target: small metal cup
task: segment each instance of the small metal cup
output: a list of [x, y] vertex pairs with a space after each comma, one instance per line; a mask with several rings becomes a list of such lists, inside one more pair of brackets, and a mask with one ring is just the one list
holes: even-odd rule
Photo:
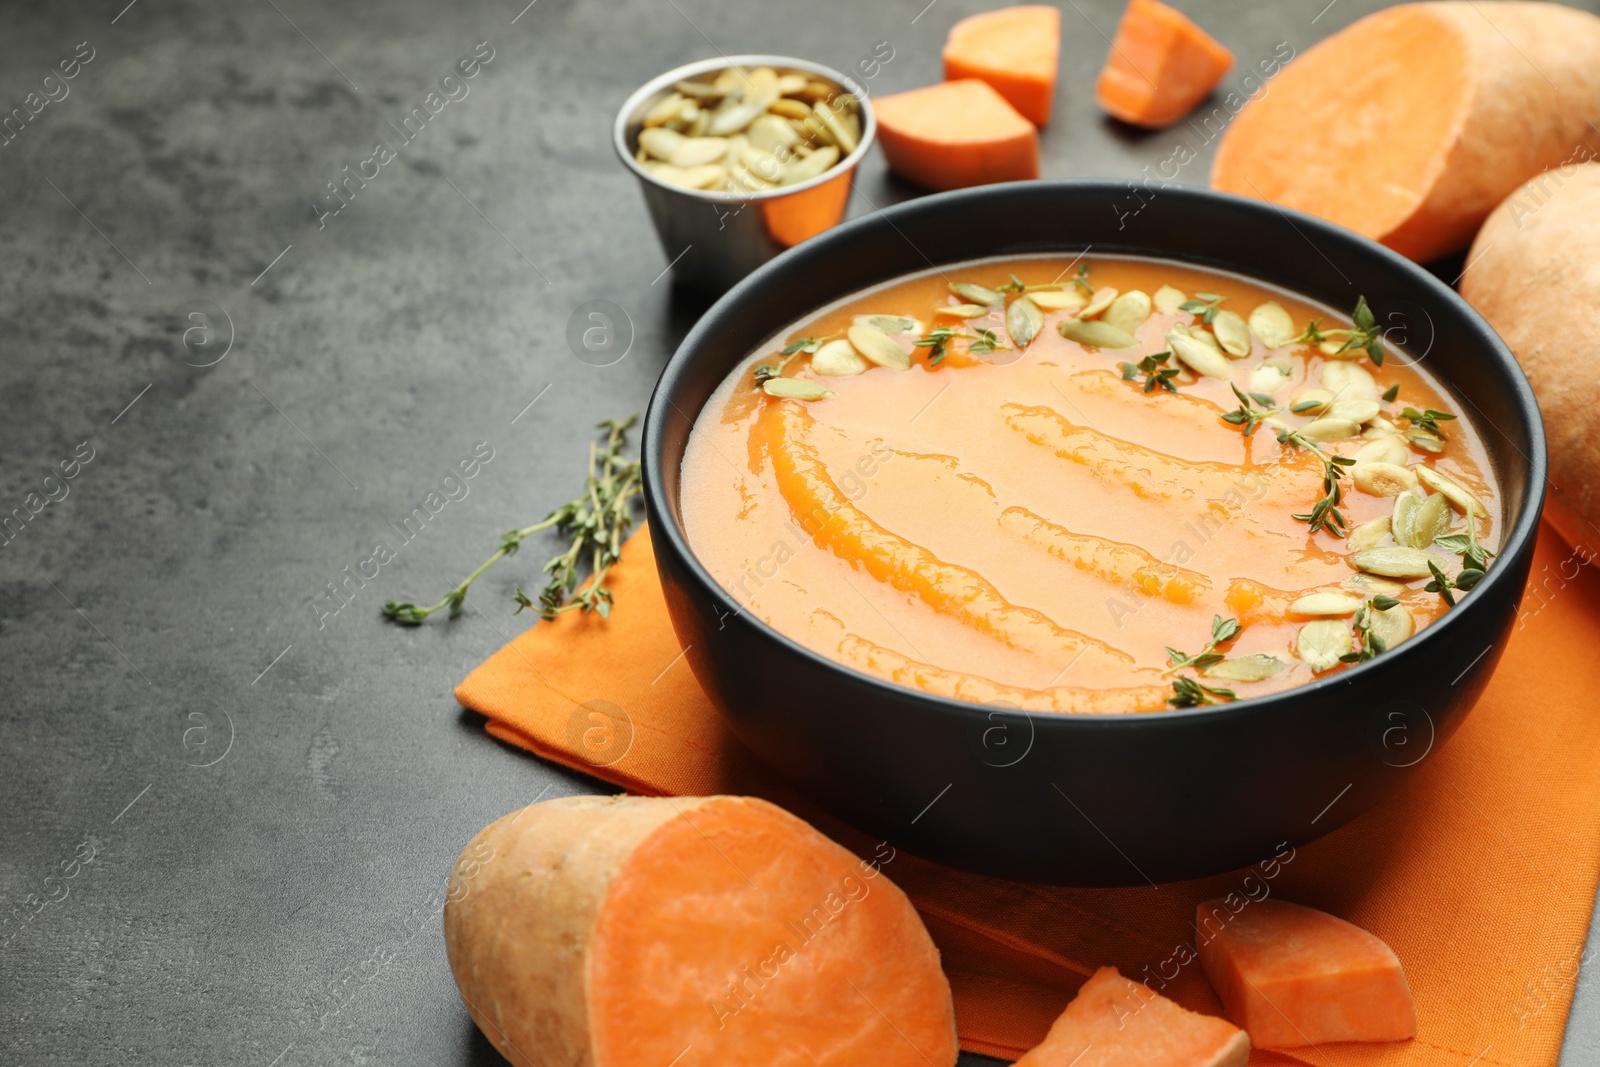
[[[695, 62], [664, 73], [634, 92], [619, 110], [614, 125], [614, 146], [620, 158], [637, 178], [675, 279], [710, 292], [721, 293], [783, 250], [833, 226], [843, 218], [849, 196], [853, 171], [875, 139], [876, 121], [865, 91], [850, 77], [822, 65], [796, 58], [768, 55], [742, 55]], [[635, 160], [637, 137], [647, 111], [673, 91], [674, 83], [736, 66], [748, 68], [766, 66], [803, 72], [835, 85], [859, 101], [862, 131], [857, 148], [831, 169], [811, 180], [758, 192], [744, 193], [702, 191], [669, 184], [651, 175]]]

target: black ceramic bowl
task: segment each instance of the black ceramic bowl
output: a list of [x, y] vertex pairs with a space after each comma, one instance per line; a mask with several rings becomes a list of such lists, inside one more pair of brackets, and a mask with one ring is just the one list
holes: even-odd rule
[[[1373, 242], [1308, 216], [1238, 197], [1173, 186], [1131, 195], [1125, 182], [1035, 181], [936, 195], [856, 219], [777, 257], [727, 293], [695, 326], [666, 367], [649, 406], [643, 444], [645, 487], [655, 553], [672, 619], [691, 666], [741, 740], [777, 774], [834, 815], [880, 838], [941, 863], [1011, 879], [1079, 885], [1139, 884], [1197, 877], [1239, 867], [1334, 830], [1374, 805], [1455, 731], [1483, 690], [1504, 646], [1529, 570], [1545, 478], [1545, 443], [1534, 396], [1509, 350], [1478, 314], [1430, 273]], [[1484, 580], [1446, 616], [1387, 654], [1321, 681], [1276, 694], [1219, 706], [1118, 716], [1024, 713], [936, 697], [851, 670], [803, 647], [741, 609], [690, 551], [678, 505], [681, 462], [693, 421], [724, 376], [775, 331], [825, 303], [885, 280], [945, 264], [1003, 254], [1085, 251], [1156, 256], [1241, 273], [1345, 309], [1362, 293], [1412, 358], [1422, 358], [1455, 394], [1488, 443], [1509, 518], [1503, 547]]]

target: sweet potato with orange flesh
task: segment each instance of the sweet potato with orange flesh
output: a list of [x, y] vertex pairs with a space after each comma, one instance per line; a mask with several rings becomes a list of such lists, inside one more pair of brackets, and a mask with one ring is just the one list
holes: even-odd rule
[[1016, 1062], [1017, 1067], [1245, 1067], [1251, 1045], [1246, 1033], [1224, 1020], [1189, 1011], [1141, 984], [1123, 977], [1114, 967], [1102, 967], [1089, 978], [1041, 1043]]
[[1156, 0], [1131, 0], [1123, 16], [1097, 84], [1096, 100], [1113, 117], [1132, 124], [1157, 129], [1176, 123], [1205, 99], [1233, 66], [1233, 54], [1182, 13]]
[[1197, 939], [1199, 959], [1229, 1018], [1245, 1029], [1255, 1047], [1284, 1049], [1340, 1041], [1387, 1042], [1414, 1038], [1416, 1026], [1412, 997], [1398, 959], [1388, 945], [1374, 935], [1328, 913], [1281, 901], [1267, 899], [1250, 903], [1241, 911], [1232, 913], [1222, 901], [1203, 902], [1197, 909]]
[[498, 820], [474, 837], [452, 882], [444, 919], [447, 952], [462, 997], [482, 1032], [512, 1063], [535, 1067], [850, 1067], [865, 1063], [915, 1067], [951, 1067], [957, 1056], [952, 999], [933, 942], [904, 894], [879, 872], [792, 815], [760, 799], [722, 796], [703, 798], [569, 797], [539, 803]]
[[1029, 121], [1040, 128], [1048, 124], [1054, 99], [1059, 62], [1060, 16], [1058, 9], [1043, 5], [1020, 5], [977, 14], [959, 21], [951, 28], [943, 54], [946, 81], [976, 78], [989, 84]]
[[1518, 189], [1490, 215], [1471, 248], [1460, 286], [1461, 294], [1486, 318], [1515, 354], [1536, 393], [1549, 439], [1550, 489], [1544, 513], [1575, 548], [1600, 542], [1600, 409], [1586, 376], [1573, 373], [1575, 356], [1600, 350], [1600, 327], [1591, 310], [1600, 304], [1600, 261], [1593, 253], [1600, 241], [1600, 164], [1589, 162], [1551, 169]]
[[1447, 2], [1399, 5], [1366, 17], [1290, 62], [1261, 95], [1245, 106], [1222, 136], [1212, 174], [1212, 187], [1310, 212], [1368, 236], [1422, 262], [1464, 247], [1491, 210], [1528, 178], [1567, 159], [1584, 144], [1600, 149], [1600, 136], [1589, 124], [1600, 112], [1600, 17], [1550, 2]]
[[878, 139], [890, 168], [907, 179], [937, 192], [996, 182], [1031, 179], [1039, 177], [1038, 130], [985, 81], [965, 78], [879, 98], [874, 103], [878, 126]]

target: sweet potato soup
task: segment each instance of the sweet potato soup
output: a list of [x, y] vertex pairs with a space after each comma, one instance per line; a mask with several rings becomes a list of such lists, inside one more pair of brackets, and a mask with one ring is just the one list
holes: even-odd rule
[[713, 396], [695, 425], [683, 463], [681, 510], [694, 553], [742, 608], [813, 650], [868, 674], [939, 695], [1047, 711], [1118, 714], [1217, 703], [1289, 688], [1382, 654], [1447, 612], [1491, 567], [1503, 528], [1499, 490], [1481, 437], [1454, 400], [1406, 351], [1388, 345], [1364, 300], [1345, 315], [1242, 278], [1153, 259], [997, 259], [931, 271], [853, 296], [786, 330], [749, 357]]

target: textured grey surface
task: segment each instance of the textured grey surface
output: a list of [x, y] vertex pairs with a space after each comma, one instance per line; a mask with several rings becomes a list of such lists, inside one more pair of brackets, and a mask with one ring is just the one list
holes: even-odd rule
[[[0, 516], [48, 490], [56, 497], [0, 548], [0, 893], [0, 1063], [432, 1064], [499, 1061], [473, 1028], [451, 984], [436, 916], [447, 873], [463, 843], [485, 822], [534, 798], [601, 788], [491, 741], [451, 697], [452, 686], [529, 617], [511, 618], [508, 594], [543, 554], [527, 553], [483, 582], [461, 621], [403, 633], [378, 618], [384, 598], [433, 596], [481, 560], [500, 532], [571, 496], [593, 422], [643, 408], [655, 376], [696, 309], [672, 294], [638, 194], [611, 154], [608, 120], [627, 91], [664, 68], [721, 51], [789, 52], [848, 70], [885, 40], [895, 54], [866, 84], [877, 93], [935, 81], [943, 33], [970, 2], [713, 4], [708, 0], [504, 3], [108, 2], [0, 7], [0, 110], [23, 106], [58, 61], [93, 55], [0, 153]], [[1119, 0], [1067, 0], [1059, 118], [1044, 137], [1047, 176], [1138, 176], [1187, 145], [1199, 154], [1174, 180], [1203, 183], [1210, 152], [1192, 129], [1134, 136], [1099, 118], [1089, 92]], [[1250, 65], [1286, 41], [1298, 50], [1374, 6], [1196, 1], [1188, 6]], [[311, 203], [331, 204], [324, 183], [362, 162], [480, 41], [494, 57], [340, 212], [318, 220]], [[362, 562], [481, 440], [494, 457], [336, 616], [325, 585]], [[603, 369], [575, 359], [564, 341], [569, 312], [596, 297], [625, 307], [637, 336], [626, 359]], [[1584, 972], [1566, 1063], [1600, 1060], [1600, 992]], [[855, 214], [914, 196], [873, 157], [862, 168]], [[69, 482], [44, 480], [80, 448], [94, 455]], [[218, 333], [183, 333], [205, 312]]]

